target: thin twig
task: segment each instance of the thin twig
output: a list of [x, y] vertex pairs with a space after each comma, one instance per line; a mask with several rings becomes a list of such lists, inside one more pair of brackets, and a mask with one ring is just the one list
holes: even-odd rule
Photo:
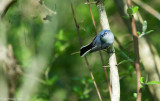
[[[110, 100], [112, 97], [112, 90], [109, 79], [108, 75], [107, 70], [104, 66], [105, 66], [104, 60], [102, 54], [100, 50], [99, 53], [101, 58], [102, 64], [103, 65], [105, 74], [108, 87], [110, 96]], [[93, 15], [92, 10], [90, 5], [89, 0], [87, 0], [90, 12], [90, 13], [92, 20], [95, 31], [96, 36], [97, 34], [96, 25]]]
[[132, 1], [141, 7], [149, 13], [155, 17], [159, 20], [160, 20], [160, 13], [154, 9], [150, 6], [144, 3], [139, 0], [134, 0]]
[[79, 51], [71, 53], [71, 55], [78, 54], [81, 52]]
[[[95, 80], [92, 72], [89, 64], [86, 56], [84, 56], [85, 60], [86, 63], [89, 71], [92, 79], [95, 87], [100, 101], [102, 101], [102, 98], [98, 88]], [[82, 46], [82, 42], [79, 29], [79, 26], [76, 19], [73, 7], [72, 2], [72, 0], [70, 0], [71, 4], [71, 7], [73, 16], [77, 30], [78, 35], [80, 43], [81, 47]]]
[[[130, 16], [131, 25], [132, 29], [132, 33], [134, 44], [134, 49], [136, 56], [135, 64], [137, 79], [137, 100], [135, 101], [141, 101], [141, 96], [142, 94], [140, 86], [141, 86], [140, 79], [141, 75], [140, 64], [139, 51], [138, 42], [138, 38], [137, 31], [135, 23], [134, 16], [132, 16], [134, 15]], [[132, 3], [131, 0], [126, 0], [128, 6], [131, 7], [132, 7]]]

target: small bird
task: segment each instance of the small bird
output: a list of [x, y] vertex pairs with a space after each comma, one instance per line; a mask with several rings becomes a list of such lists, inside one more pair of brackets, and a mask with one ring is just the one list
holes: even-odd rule
[[102, 30], [93, 40], [90, 44], [87, 45], [80, 48], [80, 56], [82, 57], [88, 53], [89, 51], [90, 53], [100, 50], [105, 49], [112, 44], [113, 44], [114, 40], [114, 36], [112, 32], [109, 30]]

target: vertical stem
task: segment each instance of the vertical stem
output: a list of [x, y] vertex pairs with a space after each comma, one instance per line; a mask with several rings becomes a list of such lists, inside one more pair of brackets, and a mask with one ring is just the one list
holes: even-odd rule
[[[138, 39], [137, 31], [134, 18], [133, 14], [130, 18], [132, 30], [132, 34], [134, 43], [134, 49], [136, 56], [135, 65], [136, 69], [137, 81], [137, 100], [135, 101], [141, 101], [141, 96], [142, 94], [140, 86], [141, 86], [140, 82], [141, 72], [140, 68], [140, 64], [139, 59], [140, 61], [139, 54]], [[131, 0], [127, 0], [127, 4], [129, 7], [133, 7], [132, 6]]]
[[[104, 70], [105, 74], [108, 87], [110, 96], [110, 100], [112, 97], [112, 90], [109, 79], [106, 67], [104, 67], [105, 65], [102, 53], [101, 52], [100, 50], [99, 52], [101, 59]], [[93, 15], [92, 10], [90, 5], [89, 0], [87, 0], [90, 12], [90, 13], [92, 20], [95, 31], [96, 35], [97, 35], [96, 25]]]
[[[102, 101], [102, 98], [98, 88], [95, 80], [92, 72], [89, 64], [86, 56], [84, 56], [85, 60], [86, 63], [89, 71], [92, 79], [95, 87], [100, 101]], [[79, 29], [79, 24], [77, 22], [74, 11], [72, 3], [72, 0], [70, 0], [71, 2], [71, 7], [73, 15], [73, 16], [77, 30], [78, 35], [80, 43], [81, 47], [82, 46], [82, 42]]]
[[[109, 61], [110, 71], [110, 75], [112, 87], [112, 96], [111, 101], [119, 101], [120, 99], [120, 90], [119, 77], [117, 65], [117, 62], [115, 53], [111, 53], [111, 51], [114, 51], [114, 48], [112, 44], [111, 46], [106, 50], [110, 52], [108, 53], [109, 57]], [[110, 28], [107, 16], [104, 5], [104, 0], [96, 0], [97, 2], [97, 7], [99, 14], [100, 22], [103, 30], [106, 29], [110, 30]]]

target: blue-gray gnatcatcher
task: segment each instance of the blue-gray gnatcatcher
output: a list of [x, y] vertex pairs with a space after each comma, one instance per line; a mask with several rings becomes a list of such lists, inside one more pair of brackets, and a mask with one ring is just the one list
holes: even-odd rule
[[80, 56], [82, 57], [89, 52], [91, 53], [95, 51], [101, 50], [106, 48], [110, 45], [113, 44], [114, 40], [114, 36], [112, 32], [109, 30], [102, 30], [93, 40], [91, 43], [85, 46], [81, 47], [80, 52]]

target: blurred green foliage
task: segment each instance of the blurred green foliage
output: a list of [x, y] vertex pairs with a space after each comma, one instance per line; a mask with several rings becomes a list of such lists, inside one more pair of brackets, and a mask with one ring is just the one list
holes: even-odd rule
[[[79, 51], [80, 47], [79, 41], [70, 6], [70, 2], [66, 0], [43, 0], [43, 5], [45, 5], [50, 9], [58, 13], [56, 15], [50, 14], [50, 20], [43, 20], [40, 13], [35, 13], [39, 8], [30, 9], [34, 5], [28, 5], [23, 1], [19, 1], [13, 6], [9, 10], [6, 15], [4, 19], [7, 24], [7, 36], [8, 44], [12, 45], [16, 59], [21, 66], [23, 71], [26, 72], [29, 66], [32, 61], [31, 57], [39, 54], [45, 57], [46, 62], [39, 78], [37, 76], [39, 85], [38, 88], [31, 98], [31, 101], [98, 101], [98, 97], [92, 81], [87, 67], [83, 58], [81, 58], [78, 54], [70, 55], [73, 53]], [[120, 50], [116, 42], [114, 43], [116, 50], [116, 54], [118, 63], [120, 63], [118, 66], [120, 78], [121, 96], [121, 101], [135, 101], [136, 93], [136, 75], [135, 70], [133, 66], [133, 61], [135, 57], [133, 50], [133, 44], [131, 35], [128, 34], [128, 30], [121, 18], [117, 10], [113, 0], [106, 0], [105, 3], [106, 9], [109, 19], [110, 27], [115, 36], [119, 39], [121, 43], [125, 50]], [[82, 39], [83, 45], [87, 44], [94, 38], [95, 34], [94, 29], [89, 11], [88, 5], [85, 5], [86, 0], [73, 0], [73, 4], [77, 20], [80, 26], [80, 31]], [[102, 95], [102, 98], [107, 101], [110, 101], [106, 80], [103, 69], [98, 52], [96, 52], [91, 54], [87, 54], [88, 59], [93, 73], [98, 86]], [[142, 27], [144, 32], [148, 29], [152, 29], [155, 31], [146, 36], [149, 40], [153, 42], [158, 51], [160, 51], [159, 40], [160, 25], [159, 21], [139, 7], [139, 13], [140, 12], [143, 16], [143, 17], [147, 22], [147, 28]], [[98, 33], [101, 30], [96, 5], [91, 5], [93, 13], [97, 27]], [[152, 99], [149, 92], [147, 86], [142, 92], [142, 101], [151, 101]], [[142, 0], [145, 2], [151, 4], [151, 6], [160, 11], [159, 5], [149, 0]], [[18, 87], [17, 92], [21, 89], [21, 85], [25, 76], [21, 76], [18, 80]], [[108, 65], [107, 55], [104, 51], [103, 56], [105, 60], [105, 64]], [[142, 65], [142, 76], [146, 75]], [[130, 13], [134, 14], [138, 9], [136, 8]], [[28, 11], [23, 9], [28, 9], [34, 11]], [[154, 1], [160, 3], [159, 0]], [[156, 82], [148, 82], [148, 84]], [[108, 73], [110, 68], [107, 68]]]

